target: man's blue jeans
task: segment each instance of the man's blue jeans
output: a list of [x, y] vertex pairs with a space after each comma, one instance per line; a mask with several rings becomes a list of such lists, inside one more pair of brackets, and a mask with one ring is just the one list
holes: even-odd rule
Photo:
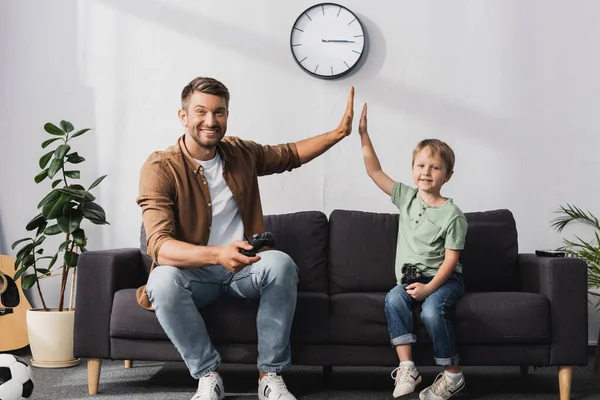
[[297, 299], [298, 268], [292, 259], [285, 253], [274, 250], [260, 252], [261, 260], [234, 274], [220, 265], [191, 269], [182, 269], [170, 266], [157, 266], [150, 275], [146, 289], [160, 324], [181, 355], [193, 378], [199, 378], [217, 369], [221, 362], [221, 358], [210, 339], [203, 319], [198, 309], [207, 305], [223, 295], [243, 299], [260, 299], [257, 317], [258, 349], [258, 369], [263, 372], [280, 372], [291, 366], [290, 332]]
[[[459, 356], [450, 318], [451, 312], [458, 301], [464, 295], [464, 286], [462, 274], [454, 271], [445, 283], [423, 301], [420, 317], [433, 343], [434, 356], [436, 364], [444, 366], [459, 364]], [[391, 339], [391, 344], [394, 346], [416, 343], [416, 337], [413, 330], [413, 304], [414, 300], [406, 291], [406, 285], [396, 285], [385, 297], [385, 311], [388, 323], [388, 328]], [[433, 278], [428, 278], [428, 282]]]

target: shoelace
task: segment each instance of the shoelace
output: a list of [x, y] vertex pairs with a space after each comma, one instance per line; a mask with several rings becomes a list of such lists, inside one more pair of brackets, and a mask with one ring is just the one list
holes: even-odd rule
[[392, 379], [394, 379], [396, 384], [409, 382], [410, 372], [410, 367], [406, 365], [399, 365], [399, 367], [398, 367], [392, 371], [391, 375]]
[[201, 380], [198, 389], [192, 400], [199, 399], [205, 397], [210, 398], [215, 392], [215, 388], [218, 384], [217, 373], [212, 372], [199, 379]]
[[266, 383], [269, 388], [276, 393], [280, 394], [288, 392], [287, 388], [283, 379], [281, 376], [275, 374], [269, 373], [262, 379], [267, 379]]
[[444, 372], [440, 373], [440, 375], [439, 373], [434, 382], [431, 386], [431, 388], [432, 392], [438, 396], [441, 396], [449, 390], [453, 384], [450, 378], [446, 377]]

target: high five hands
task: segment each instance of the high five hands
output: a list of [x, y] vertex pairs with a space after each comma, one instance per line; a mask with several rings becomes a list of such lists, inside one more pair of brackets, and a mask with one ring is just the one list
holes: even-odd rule
[[[337, 129], [336, 130], [341, 137], [349, 136], [352, 130], [352, 125], [354, 113], [354, 92], [355, 94], [354, 86], [351, 85], [349, 95], [347, 100], [346, 109], [344, 115]], [[359, 134], [367, 133], [367, 103], [365, 103], [363, 107], [359, 124]]]

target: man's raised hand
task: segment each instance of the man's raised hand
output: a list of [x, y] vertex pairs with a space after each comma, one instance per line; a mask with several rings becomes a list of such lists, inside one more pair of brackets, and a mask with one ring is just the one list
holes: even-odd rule
[[350, 135], [352, 128], [352, 124], [354, 113], [354, 86], [351, 86], [344, 115], [336, 131], [343, 137]]

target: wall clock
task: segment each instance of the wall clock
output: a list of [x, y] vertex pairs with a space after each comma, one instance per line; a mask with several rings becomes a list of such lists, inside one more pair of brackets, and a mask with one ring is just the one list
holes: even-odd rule
[[325, 79], [332, 79], [341, 77], [352, 71], [358, 64], [364, 54], [365, 46], [365, 31], [361, 23], [354, 13], [345, 7], [334, 3], [319, 3], [307, 9], [299, 15], [292, 28], [290, 38], [291, 51], [296, 62], [304, 71], [313, 76]]

